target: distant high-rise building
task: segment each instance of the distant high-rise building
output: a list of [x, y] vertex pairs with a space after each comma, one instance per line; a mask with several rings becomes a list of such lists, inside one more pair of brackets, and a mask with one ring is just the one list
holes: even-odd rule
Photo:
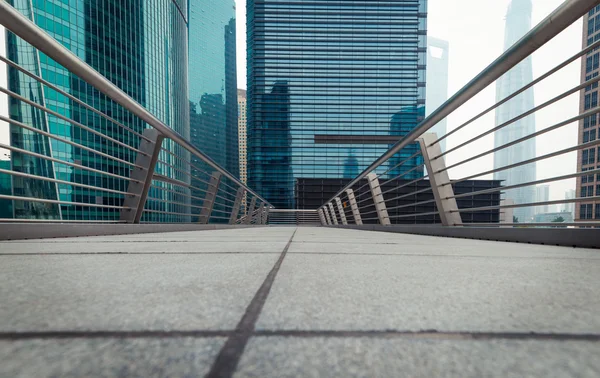
[[[427, 68], [426, 91], [426, 117], [442, 105], [448, 98], [448, 80], [449, 58], [449, 45], [447, 41], [428, 36], [427, 43]], [[439, 138], [447, 133], [447, 117], [433, 127], [429, 132], [435, 132]], [[446, 139], [439, 141], [442, 151], [446, 151]]]
[[[585, 15], [583, 21], [583, 37], [582, 44], [584, 48], [600, 40], [600, 6], [596, 6]], [[578, 138], [578, 144], [590, 142], [600, 138], [600, 131], [598, 127], [598, 114], [594, 114], [579, 121]], [[578, 177], [576, 187], [576, 193], [580, 198], [596, 196], [600, 196], [600, 174], [591, 174]], [[577, 152], [577, 172], [583, 172], [600, 168], [600, 148], [592, 147]], [[587, 54], [586, 58], [582, 59], [581, 78], [582, 83], [598, 76], [600, 71], [600, 53], [596, 48]], [[575, 207], [575, 221], [582, 221], [594, 219], [600, 220], [600, 201], [579, 202]], [[581, 90], [579, 109], [582, 114], [598, 106], [598, 83], [595, 83]]]
[[[572, 217], [574, 218], [575, 214], [575, 204], [571, 202], [569, 203], [564, 203], [562, 211], [564, 211], [572, 213]], [[576, 198], [576, 191], [572, 189], [570, 190], [565, 191], [565, 196], [564, 198], [568, 200]]]
[[[536, 196], [535, 201], [538, 202], [545, 202], [549, 201], [550, 186], [548, 185], [540, 185], [536, 187]], [[542, 206], [537, 206], [536, 209], [535, 213], [549, 213], [550, 211], [550, 206], [548, 205], [540, 205]]]
[[247, 105], [246, 90], [238, 89], [238, 124], [239, 146], [239, 156], [240, 178], [243, 183], [247, 183]]
[[[187, 0], [168, 1], [160, 0], [136, 0], [117, 2], [109, 0], [83, 1], [37, 0], [9, 0], [11, 4], [39, 27], [121, 89], [160, 120], [185, 137], [189, 138], [189, 123], [187, 71]], [[128, 181], [81, 169], [18, 152], [12, 151], [12, 170], [33, 175], [29, 177], [12, 177], [12, 191], [14, 195], [65, 201], [61, 204], [20, 201], [14, 201], [14, 217], [65, 220], [119, 220], [119, 209], [71, 205], [67, 202], [83, 202], [102, 205], [120, 205], [124, 199], [121, 193], [88, 189], [85, 185], [100, 185], [113, 190], [126, 191]], [[127, 111], [11, 32], [7, 32], [7, 57], [29, 71], [138, 132], [142, 132], [148, 125]], [[12, 91], [109, 137], [134, 144], [132, 135], [10, 66], [8, 70], [8, 87]], [[9, 109], [11, 119], [112, 156], [135, 162], [133, 151], [123, 146], [110, 143], [72, 124], [22, 102], [11, 98]], [[63, 161], [121, 175], [129, 175], [130, 166], [11, 124], [11, 145]], [[175, 169], [160, 165], [156, 173], [179, 178], [175, 170], [184, 170], [180, 161], [165, 152], [159, 158]], [[170, 208], [171, 214], [145, 213], [142, 220], [177, 222], [187, 219], [174, 213], [182, 210]], [[169, 200], [172, 193], [152, 187], [149, 196], [158, 200]], [[82, 185], [58, 184], [37, 179], [32, 176], [41, 176]], [[175, 146], [164, 144], [176, 154], [183, 155]], [[161, 183], [154, 185], [172, 189], [171, 184]]]
[[[235, 8], [233, 0], [216, 1], [212, 0], [189, 0], [190, 13], [189, 30], [189, 88], [191, 140], [193, 144], [234, 175], [239, 177], [237, 106], [236, 43]], [[201, 164], [194, 156], [192, 163]]]
[[[425, 106], [426, 30], [427, 0], [388, 1], [380, 0], [347, 1], [299, 0], [294, 3], [275, 0], [247, 0], [248, 48], [248, 183], [275, 206], [281, 208], [294, 207], [294, 189], [297, 178], [348, 178], [364, 169], [389, 148], [390, 140], [368, 143], [360, 141], [358, 137], [402, 136], [402, 130], [412, 129], [422, 120]], [[336, 136], [357, 137], [354, 141], [341, 143]], [[416, 167], [411, 161], [397, 170], [406, 171]], [[405, 149], [415, 151], [416, 145]], [[416, 170], [410, 174], [423, 175]]]
[[[531, 27], [532, 0], [511, 0], [506, 17], [504, 46], [505, 50], [509, 48], [529, 31]], [[501, 77], [496, 84], [496, 101], [502, 100], [532, 81], [533, 77], [531, 55], [522, 61]], [[494, 153], [494, 165], [495, 169], [534, 158], [536, 154], [536, 146], [535, 137], [526, 141], [501, 150]], [[496, 126], [501, 125], [534, 107], [534, 96], [533, 89], [529, 89], [496, 109]], [[498, 147], [535, 132], [535, 116], [533, 114], [504, 127], [494, 133], [494, 145]], [[520, 184], [536, 180], [536, 164], [533, 163], [494, 173], [494, 180], [502, 180], [504, 186]], [[505, 198], [514, 200], [515, 204], [530, 203], [535, 202], [535, 187], [527, 186], [505, 191]], [[531, 221], [534, 214], [534, 207], [514, 208], [514, 214], [522, 223]]]

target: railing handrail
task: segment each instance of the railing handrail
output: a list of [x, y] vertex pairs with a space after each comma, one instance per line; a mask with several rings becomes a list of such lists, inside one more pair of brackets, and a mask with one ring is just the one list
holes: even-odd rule
[[376, 160], [326, 202], [319, 207], [320, 209], [340, 195], [347, 189], [353, 186], [409, 144], [415, 142], [417, 138], [440, 122], [455, 110], [477, 95], [484, 89], [561, 32], [598, 4], [598, 0], [566, 0], [561, 5], [508, 49], [474, 78], [391, 147]]
[[0, 0], [0, 23], [5, 27], [60, 64], [77, 76], [94, 87], [102, 93], [134, 114], [166, 137], [179, 144], [213, 168], [271, 207], [272, 205], [262, 197], [247, 186], [237, 178], [192, 144], [184, 137], [166, 125], [123, 91], [49, 35], [5, 1]]

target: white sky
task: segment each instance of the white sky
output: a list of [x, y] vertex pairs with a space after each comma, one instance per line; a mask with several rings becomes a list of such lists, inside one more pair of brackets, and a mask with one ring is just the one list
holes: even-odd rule
[[[428, 29], [429, 35], [447, 40], [450, 44], [449, 65], [449, 95], [453, 94], [503, 52], [504, 18], [510, 0], [429, 0]], [[534, 77], [537, 77], [581, 49], [581, 21], [579, 21], [533, 55]], [[580, 82], [580, 62], [577, 61], [535, 87], [535, 101], [537, 105]], [[537, 138], [537, 154], [541, 155], [577, 144], [577, 125], [573, 124]], [[536, 114], [537, 128], [542, 129], [578, 113], [578, 93]], [[492, 85], [449, 117], [448, 126], [450, 130], [495, 102], [495, 86]], [[237, 0], [238, 88], [246, 88], [246, 73], [245, 0]], [[539, 162], [537, 168], [538, 179], [576, 172], [576, 155], [572, 153]], [[486, 116], [449, 138], [448, 149], [469, 137], [494, 126], [494, 112]], [[465, 148], [448, 155], [447, 162], [451, 164], [479, 152], [493, 148], [493, 136], [491, 135]], [[493, 156], [489, 156], [464, 165], [451, 171], [452, 179], [493, 168]], [[533, 24], [535, 25], [561, 4], [563, 0], [533, 0]], [[575, 188], [575, 179], [551, 184], [550, 199], [563, 199], [565, 190]], [[8, 143], [8, 126], [0, 122], [0, 142]], [[6, 96], [0, 95], [0, 114], [7, 114]], [[0, 63], [0, 85], [6, 86], [5, 65]], [[0, 53], [4, 52], [5, 35], [0, 29]], [[1, 159], [6, 151], [0, 150]]]

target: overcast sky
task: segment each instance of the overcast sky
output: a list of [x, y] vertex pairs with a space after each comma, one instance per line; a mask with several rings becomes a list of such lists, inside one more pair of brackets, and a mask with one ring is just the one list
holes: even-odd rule
[[[429, 0], [428, 19], [428, 34], [448, 41], [450, 46], [449, 81], [449, 93], [453, 94], [503, 52], [504, 18], [510, 0]], [[581, 49], [581, 21], [579, 21], [533, 55], [534, 77], [537, 77]], [[537, 105], [580, 83], [580, 60], [572, 64], [535, 87], [535, 101]], [[546, 110], [536, 113], [537, 130], [543, 129], [559, 121], [577, 115], [579, 94], [575, 94], [563, 100]], [[573, 124], [537, 138], [537, 154], [541, 155], [577, 144], [577, 125]], [[491, 85], [479, 95], [449, 117], [448, 126], [450, 130], [495, 102], [495, 86]], [[245, 0], [237, 0], [238, 83], [240, 88], [246, 88], [246, 73]], [[538, 179], [571, 173], [576, 170], [576, 154], [572, 153], [538, 163], [537, 170]], [[488, 115], [448, 139], [448, 149], [475, 134], [494, 127], [494, 112]], [[466, 148], [462, 149], [448, 155], [448, 164], [459, 161], [475, 153], [493, 148], [493, 136], [491, 135]], [[488, 156], [450, 171], [452, 179], [493, 168], [493, 155]], [[563, 0], [533, 0], [533, 25], [539, 22], [561, 4]], [[575, 179], [551, 184], [550, 199], [563, 199], [565, 190], [575, 188]], [[0, 123], [0, 142], [6, 143], [8, 139], [8, 128]], [[0, 64], [0, 85], [5, 85], [6, 76], [4, 64]], [[6, 99], [0, 94], [0, 112], [6, 115]], [[4, 51], [4, 35], [0, 30], [0, 51]], [[0, 159], [5, 151], [0, 151]]]

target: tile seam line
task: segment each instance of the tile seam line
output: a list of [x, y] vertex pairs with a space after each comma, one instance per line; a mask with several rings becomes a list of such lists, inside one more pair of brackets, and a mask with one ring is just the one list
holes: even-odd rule
[[14, 253], [6, 253], [0, 252], [0, 259], [3, 256], [92, 256], [99, 255], [97, 256], [118, 255], [212, 255], [229, 254], [233, 255], [248, 254], [280, 254], [280, 252], [254, 252], [232, 251], [225, 252], [213, 251], [207, 252], [75, 252], [71, 253], [65, 252], [52, 252]]
[[215, 378], [232, 377], [236, 370], [249, 340], [254, 334], [256, 324], [268, 297], [269, 293], [281, 266], [291, 245], [298, 228], [296, 227], [280, 256], [272, 268], [255, 294], [238, 324], [235, 331], [227, 340], [224, 344], [205, 377], [210, 378]]

